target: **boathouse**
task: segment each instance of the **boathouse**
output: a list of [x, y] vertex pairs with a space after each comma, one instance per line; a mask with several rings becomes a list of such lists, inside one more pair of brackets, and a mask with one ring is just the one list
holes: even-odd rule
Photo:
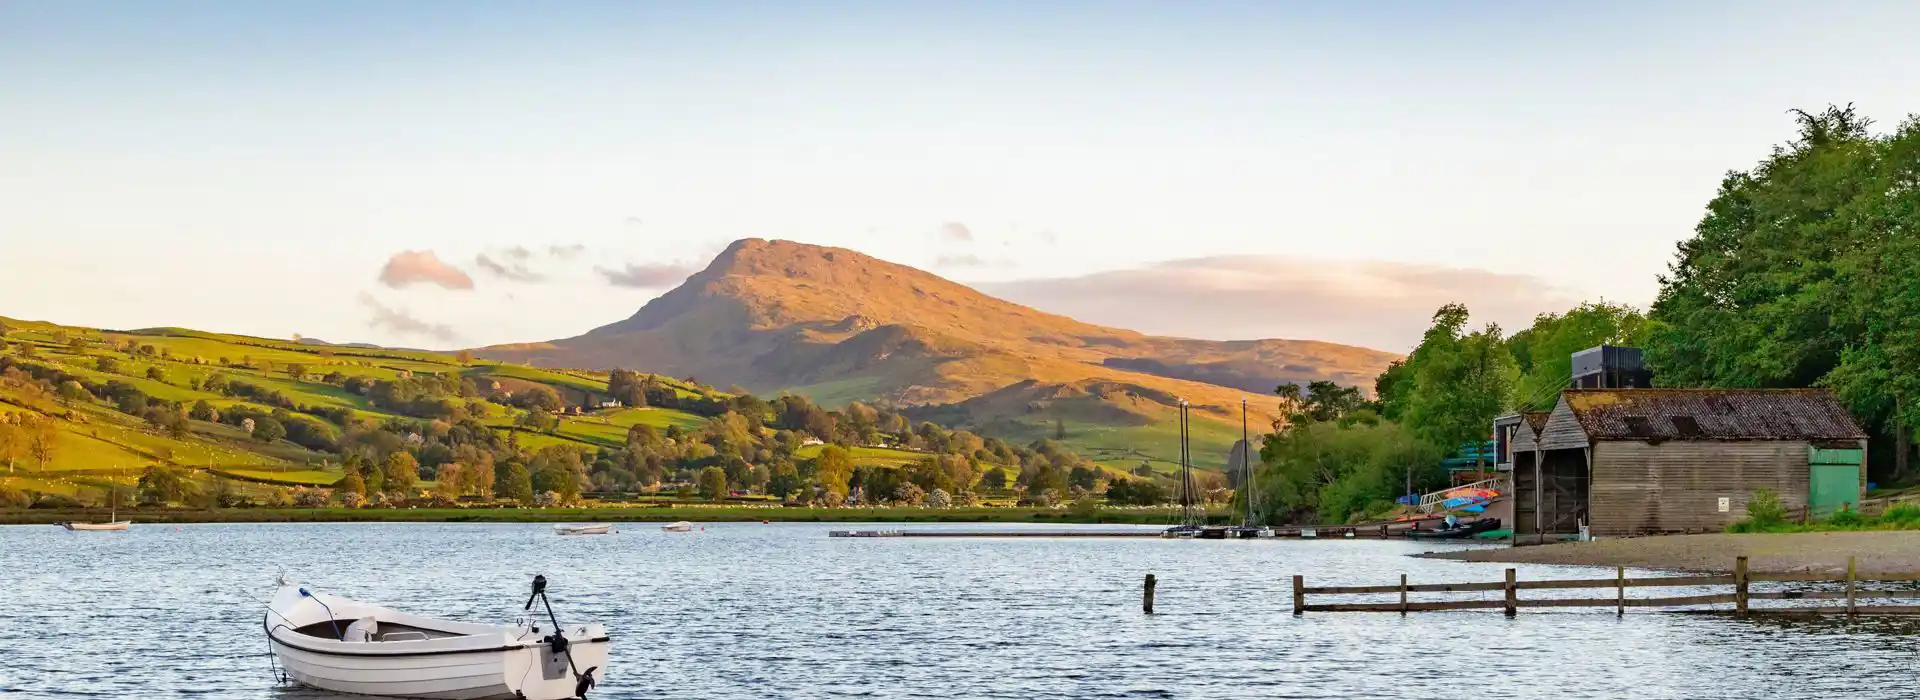
[[1537, 431], [1524, 413], [1518, 422], [1503, 420], [1511, 430], [1510, 450], [1514, 487], [1516, 544], [1552, 541], [1582, 532], [1601, 537], [1721, 530], [1744, 517], [1747, 500], [1759, 489], [1771, 489], [1792, 510], [1810, 504], [1819, 512], [1857, 503], [1864, 490], [1867, 435], [1828, 389], [1569, 389], [1562, 392], [1552, 411], [1539, 418]]

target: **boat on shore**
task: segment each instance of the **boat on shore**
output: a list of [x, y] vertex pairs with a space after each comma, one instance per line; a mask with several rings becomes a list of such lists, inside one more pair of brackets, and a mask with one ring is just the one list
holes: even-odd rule
[[1480, 533], [1494, 530], [1500, 528], [1501, 522], [1498, 518], [1483, 518], [1475, 520], [1456, 524], [1451, 527], [1445, 527], [1429, 530], [1412, 529], [1405, 532], [1406, 537], [1412, 539], [1432, 540], [1439, 539], [1459, 539], [1470, 538]]
[[686, 521], [676, 521], [678, 522], [668, 523], [661, 526], [662, 531], [667, 532], [689, 532], [693, 531], [694, 527], [693, 523]]
[[556, 534], [567, 536], [582, 535], [602, 535], [612, 533], [613, 524], [608, 523], [600, 523], [596, 524], [560, 524], [553, 526]]
[[291, 585], [283, 585], [268, 604], [263, 625], [275, 660], [288, 680], [323, 690], [371, 696], [457, 700], [559, 700], [579, 698], [605, 677], [610, 640], [600, 623], [560, 626], [545, 595], [545, 577], [536, 576], [526, 610], [538, 599], [545, 607], [547, 623], [532, 614], [521, 624], [496, 626], [427, 618]]

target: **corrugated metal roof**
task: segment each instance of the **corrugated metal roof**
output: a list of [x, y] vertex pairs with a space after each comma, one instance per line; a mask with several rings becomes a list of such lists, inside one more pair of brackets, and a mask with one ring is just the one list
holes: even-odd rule
[[1834, 440], [1867, 438], [1865, 432], [1828, 389], [1569, 389], [1562, 394], [1584, 431], [1593, 439], [1776, 440]]

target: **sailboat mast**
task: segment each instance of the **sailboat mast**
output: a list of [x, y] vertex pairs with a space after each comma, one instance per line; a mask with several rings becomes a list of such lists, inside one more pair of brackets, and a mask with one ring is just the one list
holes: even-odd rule
[[1251, 527], [1256, 526], [1256, 520], [1254, 502], [1254, 476], [1250, 466], [1250, 453], [1251, 447], [1248, 436], [1247, 409], [1247, 399], [1243, 397], [1242, 401], [1243, 415], [1243, 432], [1241, 444], [1243, 480], [1246, 490], [1247, 513], [1246, 526]]

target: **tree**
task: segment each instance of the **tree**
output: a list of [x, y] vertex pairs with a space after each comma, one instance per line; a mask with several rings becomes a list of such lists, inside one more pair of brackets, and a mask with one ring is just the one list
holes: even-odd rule
[[44, 417], [30, 417], [20, 424], [26, 434], [28, 451], [36, 460], [42, 470], [46, 470], [58, 452], [60, 432], [52, 419]]
[[550, 386], [536, 384], [523, 390], [513, 396], [513, 402], [515, 406], [535, 412], [552, 412], [560, 410], [564, 404], [557, 391]]
[[804, 483], [793, 463], [781, 461], [774, 464], [770, 470], [766, 490], [768, 494], [784, 499], [788, 496], [800, 490]]
[[702, 497], [712, 501], [717, 501], [727, 496], [727, 481], [725, 472], [721, 467], [709, 466], [700, 471], [697, 481], [698, 492]]
[[253, 427], [251, 434], [254, 439], [266, 443], [271, 443], [285, 437], [287, 433], [285, 426], [279, 421], [271, 417], [261, 416], [253, 420]]
[[838, 445], [827, 445], [815, 460], [814, 478], [828, 492], [844, 498], [849, 493], [849, 485], [853, 472], [853, 466], [850, 452]]
[[341, 480], [334, 485], [335, 492], [344, 494], [348, 493], [364, 497], [368, 491], [366, 483], [356, 471], [349, 471]]
[[409, 495], [417, 483], [419, 464], [412, 454], [402, 451], [389, 455], [385, 461], [382, 471], [384, 478], [384, 492], [403, 497]]
[[98, 371], [105, 373], [113, 373], [117, 372], [118, 366], [118, 360], [112, 357], [102, 356], [95, 359], [95, 366]]
[[85, 388], [76, 380], [68, 380], [60, 383], [57, 392], [64, 406], [70, 406], [75, 402], [89, 396]]
[[168, 503], [187, 501], [190, 495], [190, 488], [179, 472], [173, 469], [157, 466], [148, 468], [138, 480], [136, 488], [140, 502], [151, 505], [164, 505]]
[[1054, 440], [1061, 441], [1066, 439], [1066, 431], [1063, 420], [1056, 418], [1054, 422]]
[[504, 471], [496, 481], [494, 486], [496, 497], [514, 500], [523, 506], [533, 502], [533, 490], [530, 473], [525, 464], [516, 460], [504, 463]]
[[16, 461], [29, 452], [29, 439], [25, 430], [20, 426], [8, 422], [0, 421], [0, 459], [6, 460], [9, 475], [14, 472]]
[[1913, 258], [1920, 245], [1920, 196], [1912, 185], [1920, 171], [1920, 119], [1910, 119], [1889, 135], [1873, 135], [1868, 121], [1849, 105], [1812, 113], [1795, 110], [1800, 134], [1750, 170], [1727, 175], [1691, 238], [1681, 242], [1650, 313], [1646, 353], [1657, 383], [1672, 386], [1779, 387], [1830, 386], [1873, 433], [1893, 439], [1896, 466], [1906, 461], [1909, 433], [1920, 421], [1920, 321], [1913, 313], [1920, 305], [1910, 281], [1920, 266]]
[[462, 350], [456, 353], [456, 361], [463, 365], [471, 365], [474, 361], [474, 354], [469, 350]]
[[189, 410], [189, 417], [194, 420], [207, 421], [214, 421], [218, 420], [218, 413], [207, 400], [202, 399], [196, 401]]
[[925, 502], [926, 507], [940, 509], [945, 509], [953, 506], [953, 499], [949, 492], [943, 489], [935, 489], [927, 495]]
[[147, 379], [158, 382], [164, 383], [166, 379], [165, 371], [160, 367], [156, 366], [149, 366], [144, 373]]
[[516, 419], [515, 425], [520, 428], [537, 432], [550, 432], [556, 428], [559, 422], [558, 418], [547, 411], [536, 409], [530, 409], [522, 412]]
[[285, 366], [285, 371], [289, 378], [297, 381], [303, 379], [307, 374], [308, 369], [306, 365], [301, 363], [290, 363]]
[[1487, 324], [1481, 331], [1466, 332], [1469, 311], [1461, 304], [1447, 304], [1435, 313], [1433, 326], [1425, 333], [1422, 342], [1406, 360], [1409, 387], [1397, 390], [1396, 400], [1405, 402], [1399, 412], [1404, 423], [1419, 437], [1449, 452], [1470, 441], [1485, 440], [1492, 419], [1509, 408], [1518, 369], [1505, 346], [1498, 324]]
[[463, 491], [463, 482], [465, 470], [460, 464], [448, 462], [439, 466], [435, 474], [435, 494], [449, 500], [457, 500]]

